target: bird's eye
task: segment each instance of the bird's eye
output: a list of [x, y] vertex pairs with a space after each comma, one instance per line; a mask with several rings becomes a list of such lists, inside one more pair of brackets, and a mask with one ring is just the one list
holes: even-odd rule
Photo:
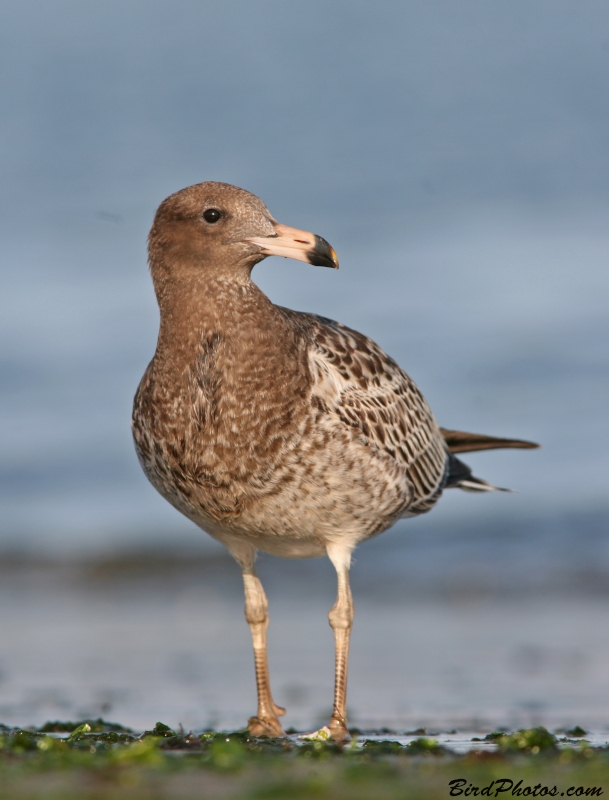
[[218, 209], [212, 208], [203, 211], [203, 218], [209, 223], [216, 223], [222, 216], [221, 212]]

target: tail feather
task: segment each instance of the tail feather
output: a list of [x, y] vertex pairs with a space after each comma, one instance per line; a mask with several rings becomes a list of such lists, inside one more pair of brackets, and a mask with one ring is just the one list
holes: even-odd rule
[[446, 480], [444, 488], [458, 488], [465, 491], [478, 492], [500, 491], [509, 492], [513, 490], [493, 486], [493, 485], [481, 479], [474, 476], [470, 467], [450, 453]]
[[455, 487], [465, 491], [476, 492], [491, 492], [495, 491], [506, 492], [512, 492], [515, 490], [494, 486], [487, 482], [472, 475], [469, 479], [463, 480], [456, 484]]
[[491, 449], [512, 448], [532, 449], [540, 447], [539, 444], [525, 440], [500, 438], [481, 434], [470, 433], [440, 428], [442, 435], [443, 435], [450, 453], [456, 453], [487, 450]]

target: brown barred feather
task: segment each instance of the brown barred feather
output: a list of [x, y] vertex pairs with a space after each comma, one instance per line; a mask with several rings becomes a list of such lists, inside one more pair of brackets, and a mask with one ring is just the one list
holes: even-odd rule
[[372, 340], [340, 323], [317, 315], [299, 313], [281, 307], [281, 312], [302, 330], [306, 330], [312, 346], [311, 358], [323, 362], [325, 369], [317, 371], [312, 389], [313, 394], [327, 394], [328, 373], [334, 373], [334, 381], [341, 384], [330, 409], [345, 424], [360, 431], [362, 443], [384, 452], [400, 467], [404, 469], [410, 488], [410, 499], [402, 511], [407, 514], [422, 513], [430, 509], [441, 494], [447, 462], [444, 440], [431, 411], [419, 390], [407, 374]]

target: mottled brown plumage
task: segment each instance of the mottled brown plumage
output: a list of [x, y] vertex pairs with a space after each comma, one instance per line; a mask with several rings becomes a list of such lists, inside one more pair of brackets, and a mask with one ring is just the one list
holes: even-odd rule
[[[419, 390], [401, 368], [370, 339], [332, 320], [275, 306], [250, 279], [251, 269], [268, 254], [279, 254], [326, 266], [338, 266], [334, 252], [322, 238], [277, 224], [261, 200], [243, 190], [221, 183], [201, 183], [170, 196], [159, 207], [149, 238], [150, 266], [161, 315], [157, 350], [139, 386], [134, 403], [133, 430], [138, 457], [149, 480], [172, 505], [227, 547], [243, 568], [247, 617], [253, 632], [259, 697], [258, 715], [249, 722], [253, 733], [280, 734], [279, 709], [271, 699], [266, 662], [266, 597], [252, 567], [257, 549], [287, 557], [330, 556], [339, 574], [339, 596], [330, 616], [337, 647], [335, 706], [329, 731], [338, 740], [346, 735], [345, 700], [347, 647], [353, 612], [348, 582], [349, 555], [358, 543], [388, 528], [401, 517], [424, 513], [434, 505], [446, 484], [473, 489], [493, 489], [447, 452], [478, 448], [465, 434], [440, 429]], [[478, 436], [480, 446], [528, 446]]]

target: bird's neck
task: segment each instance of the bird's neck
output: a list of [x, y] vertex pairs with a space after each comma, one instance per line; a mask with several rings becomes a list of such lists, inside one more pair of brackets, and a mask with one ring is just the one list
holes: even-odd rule
[[221, 274], [214, 276], [196, 274], [174, 283], [167, 281], [157, 290], [160, 312], [160, 328], [155, 359], [157, 366], [176, 374], [191, 366], [200, 356], [202, 346], [212, 340], [222, 340], [227, 355], [240, 360], [248, 360], [254, 354], [264, 353], [266, 360], [273, 358], [274, 351], [289, 349], [293, 331], [274, 305], [247, 275], [225, 277]]

